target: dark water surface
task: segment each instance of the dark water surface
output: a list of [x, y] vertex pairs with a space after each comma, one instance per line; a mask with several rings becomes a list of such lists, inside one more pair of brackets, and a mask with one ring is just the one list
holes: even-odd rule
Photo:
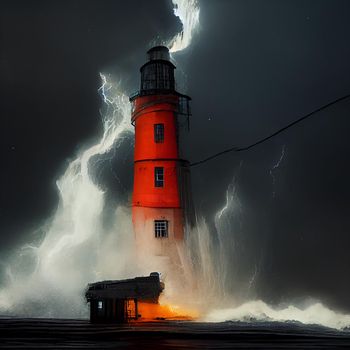
[[183, 349], [350, 349], [350, 331], [338, 331], [318, 326], [311, 326], [294, 323], [259, 322], [251, 323], [238, 322], [208, 323], [177, 321], [144, 322], [120, 326], [114, 325], [92, 325], [86, 320], [42, 319], [0, 318], [0, 349], [174, 349], [178, 348]]

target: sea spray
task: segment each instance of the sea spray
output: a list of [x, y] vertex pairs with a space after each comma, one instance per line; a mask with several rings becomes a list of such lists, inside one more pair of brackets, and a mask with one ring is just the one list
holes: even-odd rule
[[[100, 74], [102, 84], [99, 90], [105, 106], [102, 118], [104, 128], [102, 137], [99, 142], [80, 151], [77, 157], [70, 162], [66, 170], [56, 183], [60, 201], [53, 217], [49, 219], [42, 229], [44, 236], [39, 245], [27, 244], [14, 255], [6, 269], [7, 280], [0, 292], [0, 313], [36, 317], [79, 317], [87, 315], [87, 308], [84, 299], [84, 290], [88, 282], [105, 278], [124, 278], [137, 272], [133, 268], [133, 239], [130, 210], [122, 207], [116, 208], [113, 227], [106, 232], [101, 222], [105, 203], [105, 192], [92, 180], [91, 167], [99, 164], [90, 160], [110, 151], [126, 133], [134, 132], [130, 120], [130, 103], [120, 80], [111, 78], [108, 74]], [[175, 15], [182, 21], [183, 29], [168, 42], [172, 52], [178, 52], [189, 46], [195, 29], [198, 24], [199, 9], [197, 0], [184, 1], [180, 0], [173, 0]]]

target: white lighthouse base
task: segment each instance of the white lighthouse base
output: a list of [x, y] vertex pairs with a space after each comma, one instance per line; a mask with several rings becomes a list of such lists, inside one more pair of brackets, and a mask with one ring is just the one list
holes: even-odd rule
[[[191, 267], [187, 258], [183, 240], [184, 234], [183, 211], [179, 208], [161, 208], [133, 207], [133, 224], [135, 233], [136, 249], [136, 253], [139, 267], [142, 273], [147, 274], [151, 271], [159, 272], [166, 286], [165, 294], [181, 294], [183, 298], [184, 289], [190, 286], [193, 279], [191, 277]], [[168, 220], [168, 237], [156, 237], [154, 220]]]

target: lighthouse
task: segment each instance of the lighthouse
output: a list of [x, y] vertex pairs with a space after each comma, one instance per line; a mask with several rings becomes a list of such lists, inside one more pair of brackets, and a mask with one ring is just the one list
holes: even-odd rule
[[184, 158], [180, 143], [181, 135], [184, 129], [189, 129], [190, 110], [189, 105], [190, 97], [176, 91], [174, 71], [176, 67], [171, 61], [168, 48], [164, 46], [158, 46], [148, 50], [148, 61], [140, 68], [141, 76], [140, 90], [129, 99], [132, 105], [131, 121], [135, 128], [134, 173], [134, 182], [132, 200], [132, 218], [138, 255], [143, 265], [165, 274], [179, 272], [183, 263], [183, 243], [186, 230], [193, 221], [193, 210], [191, 196], [189, 163]]

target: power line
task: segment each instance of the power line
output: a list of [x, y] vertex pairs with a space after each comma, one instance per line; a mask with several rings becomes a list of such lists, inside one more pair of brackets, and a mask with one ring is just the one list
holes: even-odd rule
[[292, 122], [284, 127], [280, 129], [268, 136], [264, 138], [259, 140], [252, 144], [244, 147], [232, 147], [223, 151], [217, 153], [202, 160], [196, 162], [190, 163], [189, 167], [190, 166], [195, 166], [207, 162], [224, 154], [231, 152], [239, 152], [248, 150], [270, 139], [286, 130], [291, 127], [301, 122], [319, 112], [329, 107], [346, 99], [350, 98], [350, 93], [333, 101], [311, 112]]

